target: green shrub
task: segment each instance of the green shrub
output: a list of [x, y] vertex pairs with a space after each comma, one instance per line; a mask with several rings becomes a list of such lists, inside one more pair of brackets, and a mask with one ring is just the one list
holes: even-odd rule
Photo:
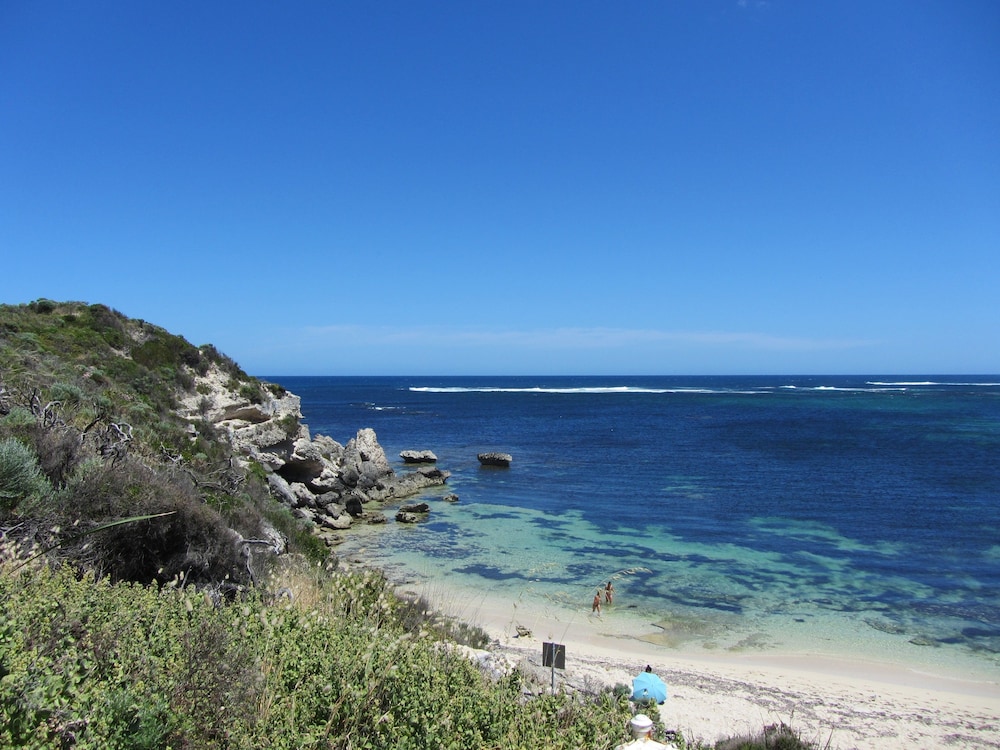
[[108, 345], [116, 349], [122, 349], [127, 342], [128, 338], [125, 328], [125, 319], [122, 314], [104, 305], [94, 304], [87, 307], [90, 327], [101, 336]]
[[225, 732], [240, 729], [243, 717], [253, 714], [254, 696], [260, 681], [251, 649], [264, 644], [246, 644], [229, 609], [218, 609], [203, 596], [168, 587], [162, 590], [131, 585], [116, 585], [88, 576], [79, 579], [69, 568], [53, 571], [41, 569], [29, 575], [0, 574], [0, 595], [8, 605], [0, 615], [0, 746], [43, 748], [113, 748], [222, 747]]
[[56, 382], [49, 389], [49, 399], [60, 402], [64, 408], [71, 407], [75, 408], [79, 407], [87, 402], [87, 397], [82, 388], [76, 384], [61, 382]]
[[8, 437], [0, 441], [0, 513], [4, 516], [18, 508], [48, 495], [51, 488], [38, 466], [37, 459], [33, 451], [17, 439]]
[[48, 314], [52, 312], [56, 309], [57, 305], [54, 301], [43, 298], [38, 299], [29, 304], [29, 308], [35, 312], [41, 314]]
[[20, 406], [14, 406], [9, 412], [0, 419], [0, 430], [7, 432], [15, 432], [22, 434], [30, 427], [36, 423], [36, 418], [28, 409]]
[[263, 396], [259, 382], [253, 381], [241, 384], [239, 388], [239, 393], [241, 397], [255, 404], [263, 403]]

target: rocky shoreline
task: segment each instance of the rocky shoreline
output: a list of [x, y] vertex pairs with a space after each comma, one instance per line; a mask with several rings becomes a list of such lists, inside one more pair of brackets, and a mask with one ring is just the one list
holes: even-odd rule
[[[197, 424], [206, 422], [226, 435], [244, 468], [252, 461], [263, 467], [271, 492], [297, 516], [312, 523], [318, 535], [332, 546], [340, 541], [339, 533], [358, 523], [379, 524], [388, 520], [381, 512], [365, 508], [369, 503], [405, 499], [429, 488], [444, 485], [451, 474], [433, 465], [436, 459], [430, 451], [406, 451], [402, 458], [406, 464], [417, 466], [413, 471], [398, 474], [390, 464], [372, 429], [363, 427], [344, 445], [324, 435], [312, 436], [308, 425], [302, 422], [301, 398], [279, 387], [264, 384], [266, 397], [258, 399], [247, 396], [243, 389], [235, 389], [221, 370], [214, 368], [196, 381], [195, 394], [184, 399], [180, 413], [190, 421], [192, 431], [197, 431]], [[405, 522], [418, 521], [420, 510], [406, 509]]]

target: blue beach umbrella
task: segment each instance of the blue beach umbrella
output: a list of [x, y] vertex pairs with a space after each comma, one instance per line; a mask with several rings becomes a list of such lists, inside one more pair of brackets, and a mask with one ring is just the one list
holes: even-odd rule
[[654, 700], [659, 704], [664, 703], [667, 697], [667, 689], [665, 683], [655, 674], [648, 672], [643, 672], [633, 679], [633, 691], [632, 696], [633, 700]]

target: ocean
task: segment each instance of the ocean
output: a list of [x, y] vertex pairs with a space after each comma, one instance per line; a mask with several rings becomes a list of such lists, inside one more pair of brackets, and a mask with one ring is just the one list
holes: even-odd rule
[[[397, 576], [437, 581], [451, 596], [467, 596], [473, 621], [477, 594], [547, 601], [565, 615], [590, 618], [595, 589], [613, 580], [616, 600], [601, 613], [602, 627], [678, 651], [723, 654], [802, 654], [869, 659], [906, 667], [1000, 681], [1000, 376], [804, 377], [264, 377], [301, 396], [303, 416], [311, 431], [345, 443], [361, 428], [372, 427], [397, 471], [409, 471], [397, 457], [402, 449], [432, 450], [451, 476], [446, 487], [427, 496], [433, 510], [420, 525], [390, 523], [348, 536], [343, 550], [364, 549], [374, 562]], [[478, 452], [507, 452], [514, 458], [508, 469], [480, 467]], [[457, 503], [440, 501], [447, 492], [459, 495]]]

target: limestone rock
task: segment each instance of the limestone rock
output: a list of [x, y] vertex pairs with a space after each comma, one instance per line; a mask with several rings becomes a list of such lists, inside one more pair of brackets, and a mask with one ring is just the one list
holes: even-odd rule
[[370, 428], [365, 428], [358, 431], [356, 437], [349, 441], [344, 452], [346, 461], [354, 464], [358, 469], [362, 477], [369, 477], [375, 479], [391, 475], [394, 473], [382, 448], [379, 444], [375, 432]]
[[509, 453], [491, 452], [478, 453], [478, 459], [481, 465], [485, 466], [508, 467], [512, 461], [512, 457]]
[[315, 496], [308, 488], [305, 484], [298, 482], [292, 482], [288, 484], [297, 501], [296, 506], [319, 507]]
[[272, 473], [267, 476], [268, 485], [274, 495], [282, 502], [286, 505], [294, 509], [300, 504], [297, 497], [288, 483], [280, 475]]
[[418, 503], [401, 506], [400, 511], [410, 513], [423, 513], [425, 514], [430, 512], [430, 507], [427, 503], [424, 502]]
[[320, 524], [328, 528], [336, 530], [344, 530], [350, 528], [353, 522], [351, 516], [347, 514], [342, 515], [334, 518], [327, 515], [320, 516]]
[[[364, 505], [369, 502], [399, 499], [445, 483], [450, 475], [432, 466], [420, 466], [417, 471], [396, 475], [373, 429], [363, 428], [344, 445], [326, 436], [311, 436], [309, 427], [302, 423], [301, 402], [299, 397], [275, 387], [237, 382], [216, 364], [204, 374], [194, 373], [195, 387], [182, 397], [180, 411], [191, 423], [190, 434], [197, 436], [198, 425], [206, 421], [225, 434], [243, 466], [254, 460], [264, 468], [271, 493], [297, 515], [315, 525], [327, 543], [334, 543], [333, 531], [345, 529], [363, 516], [372, 523], [385, 522], [385, 516], [364, 512]], [[432, 464], [437, 460], [432, 451], [414, 451], [409, 460], [401, 453], [405, 463]]]
[[438, 457], [430, 450], [404, 450], [399, 454], [403, 461], [408, 464], [435, 463]]

